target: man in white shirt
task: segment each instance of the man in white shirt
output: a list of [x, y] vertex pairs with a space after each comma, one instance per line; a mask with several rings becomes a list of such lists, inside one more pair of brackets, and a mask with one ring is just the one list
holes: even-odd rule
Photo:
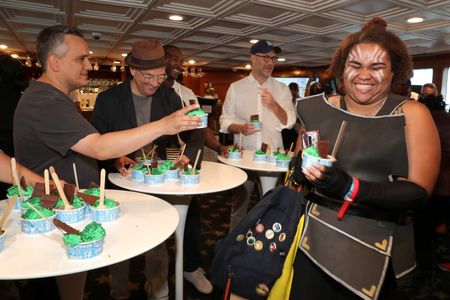
[[[252, 46], [250, 52], [250, 57], [253, 69], [250, 75], [238, 81], [231, 84], [228, 90], [220, 119], [221, 132], [234, 134], [235, 143], [239, 142], [239, 134], [243, 133], [242, 145], [245, 149], [252, 150], [259, 149], [262, 142], [270, 145], [272, 149], [283, 148], [281, 130], [294, 126], [296, 118], [295, 111], [292, 101], [292, 96], [288, 87], [271, 77], [277, 58], [276, 54], [281, 52], [280, 48], [265, 40], [261, 40]], [[234, 191], [232, 199], [232, 209], [230, 225], [230, 229], [234, 228], [245, 215], [248, 207], [249, 198], [254, 186], [254, 181], [249, 173], [250, 180]], [[259, 115], [259, 120], [262, 124], [261, 130], [257, 130], [250, 121], [250, 115]]]

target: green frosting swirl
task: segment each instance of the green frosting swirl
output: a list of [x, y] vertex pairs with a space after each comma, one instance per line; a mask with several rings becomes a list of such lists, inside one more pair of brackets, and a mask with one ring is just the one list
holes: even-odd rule
[[304, 153], [305, 153], [314, 157], [320, 157], [319, 153], [318, 152], [317, 146], [313, 146], [305, 148]]
[[146, 171], [147, 169], [148, 168], [144, 165], [137, 165], [131, 168], [134, 170], [141, 171]]
[[95, 196], [99, 197], [100, 195], [100, 188], [98, 187], [92, 187], [90, 188], [85, 190], [84, 193], [94, 196]]
[[[113, 208], [117, 206], [119, 204], [116, 201], [108, 198], [104, 198], [104, 204], [105, 208]], [[97, 200], [94, 205], [95, 208], [97, 208], [100, 203], [100, 202], [101, 201]]]
[[202, 116], [206, 115], [206, 112], [201, 109], [197, 109], [190, 111], [185, 115], [194, 116]]
[[[14, 196], [20, 196], [19, 192], [18, 187], [17, 185], [13, 185], [7, 189], [7, 195], [11, 197]], [[27, 185], [26, 189], [21, 188], [23, 197], [24, 196], [31, 196], [33, 192], [33, 188], [31, 185]]]
[[277, 156], [277, 160], [289, 160], [291, 159], [290, 156], [289, 156], [284, 153], [279, 153]]
[[[185, 175], [190, 175], [190, 174], [192, 170], [192, 168], [188, 168], [188, 170], [186, 170], [182, 173]], [[200, 172], [196, 169], [193, 175], [198, 175], [199, 173]]]
[[172, 161], [168, 160], [165, 161], [158, 167], [162, 170], [170, 170], [174, 165], [174, 163]]
[[229, 153], [234, 152], [240, 152], [239, 148], [233, 149], [235, 148], [229, 148], [228, 151]]
[[251, 120], [251, 123], [254, 124], [258, 124], [261, 122], [258, 120]]
[[[163, 175], [165, 172], [166, 171], [159, 168], [152, 168], [150, 171], [150, 175]], [[149, 172], [145, 173], [148, 174], [148, 173]]]
[[263, 155], [267, 154], [260, 149], [259, 149], [255, 151], [255, 154], [259, 155]]
[[101, 225], [101, 224], [94, 222], [92, 222], [86, 226], [80, 234], [81, 235], [71, 234], [67, 234], [63, 236], [63, 240], [66, 245], [70, 245], [74, 246], [82, 242], [90, 242], [99, 240], [105, 237], [106, 236], [106, 232], [102, 226]]
[[[37, 220], [42, 219], [41, 215], [32, 209], [31, 208], [31, 207], [27, 204], [31, 202], [34, 207], [39, 211], [46, 217], [51, 217], [55, 214], [54, 213], [53, 211], [41, 206], [40, 202], [40, 198], [35, 197], [34, 200], [25, 202], [22, 204], [22, 208], [25, 209], [24, 214], [23, 212], [22, 217], [23, 219], [32, 220]], [[35, 199], [39, 199], [38, 203]]]
[[[75, 195], [74, 198], [73, 203], [71, 204], [74, 209], [76, 209], [80, 208], [84, 206], [84, 203], [82, 199]], [[59, 208], [62, 209], [64, 208], [64, 204], [61, 198], [59, 198], [55, 205], [55, 208]]]

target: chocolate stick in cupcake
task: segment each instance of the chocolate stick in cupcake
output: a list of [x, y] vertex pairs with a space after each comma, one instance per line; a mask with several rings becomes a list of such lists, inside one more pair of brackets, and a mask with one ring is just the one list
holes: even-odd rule
[[63, 222], [58, 219], [54, 218], [56, 219], [53, 220], [54, 226], [63, 231], [67, 234], [72, 234], [81, 235], [80, 231]]
[[74, 177], [75, 181], [76, 191], [79, 191], [79, 184], [78, 180], [77, 171], [75, 163], [73, 163], [73, 167]]
[[193, 166], [189, 175], [193, 175], [195, 174], [195, 170], [199, 159], [201, 153], [201, 149], [199, 149], [197, 153], [195, 161]]
[[[69, 204], [69, 203], [65, 195], [63, 188], [56, 172], [52, 172], [50, 170], [50, 173], [55, 184], [59, 195], [64, 204], [64, 210], [69, 210], [74, 208]], [[50, 168], [52, 168], [51, 166]], [[54, 171], [54, 169], [52, 170]]]
[[11, 160], [12, 173], [13, 177], [13, 182], [14, 180], [16, 184], [18, 189], [19, 195], [23, 202], [24, 199], [21, 186], [20, 185], [20, 181], [18, 176], [17, 169], [16, 161], [14, 157], [12, 157]]
[[17, 196], [13, 196], [13, 198], [9, 202], [7, 207], [2, 216], [0, 220], [0, 235], [2, 234], [3, 230], [3, 226], [7, 219], [17, 200]]
[[[105, 169], [102, 169], [100, 173], [100, 193], [98, 209], [105, 209], [104, 201], [105, 187], [105, 178], [106, 174]], [[147, 164], [147, 168], [149, 168], [148, 166]], [[150, 175], [150, 171], [149, 169], [149, 173]]]

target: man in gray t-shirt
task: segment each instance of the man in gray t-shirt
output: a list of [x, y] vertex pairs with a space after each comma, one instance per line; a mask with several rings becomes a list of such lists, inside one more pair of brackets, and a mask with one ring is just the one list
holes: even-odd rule
[[[26, 90], [17, 107], [14, 117], [14, 141], [16, 148], [16, 157], [19, 162], [36, 172], [40, 172], [51, 165], [55, 167], [56, 171], [61, 179], [72, 182], [72, 162], [78, 164], [79, 178], [83, 189], [88, 181], [96, 178], [96, 171], [91, 158], [102, 160], [118, 157], [136, 150], [149, 143], [160, 136], [177, 134], [181, 131], [194, 129], [200, 125], [200, 118], [186, 116], [187, 111], [198, 108], [198, 105], [187, 107], [157, 121], [128, 130], [101, 135], [87, 122], [80, 116], [69, 97], [70, 92], [88, 83], [88, 72], [93, 68], [88, 60], [89, 52], [87, 44], [78, 28], [62, 25], [56, 25], [44, 29], [39, 33], [37, 41], [37, 51], [42, 68], [43, 75]], [[57, 278], [61, 299], [82, 299], [83, 295], [86, 272], [82, 272]], [[164, 54], [161, 43], [153, 45], [159, 51], [163, 60]], [[156, 61], [156, 57], [146, 57], [150, 61]]]

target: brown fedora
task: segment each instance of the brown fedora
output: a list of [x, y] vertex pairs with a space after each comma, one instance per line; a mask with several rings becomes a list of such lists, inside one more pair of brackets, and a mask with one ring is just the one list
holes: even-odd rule
[[127, 56], [125, 59], [126, 64], [131, 67], [139, 69], [153, 69], [163, 67], [165, 66], [165, 58], [163, 46], [161, 40], [157, 39], [147, 39], [143, 40], [138, 40], [133, 43], [131, 52]]

